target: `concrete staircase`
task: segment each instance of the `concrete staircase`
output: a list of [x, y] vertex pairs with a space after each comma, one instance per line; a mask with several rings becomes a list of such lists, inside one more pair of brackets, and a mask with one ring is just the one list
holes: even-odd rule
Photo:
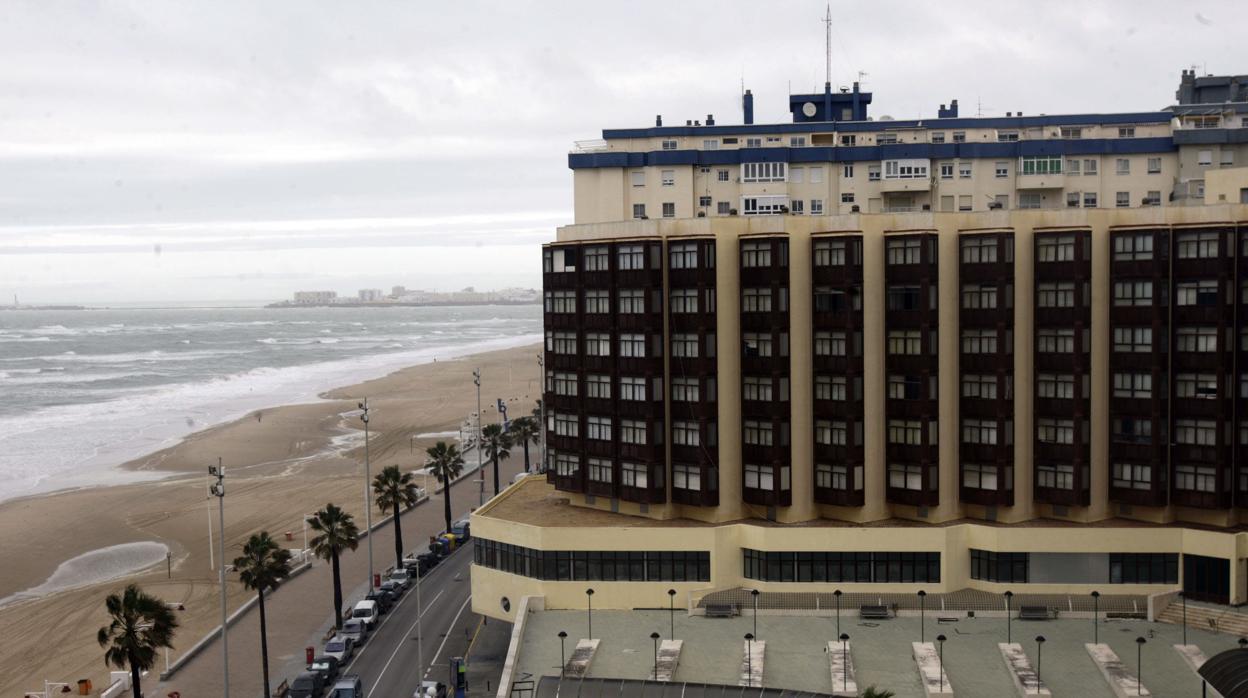
[[[1248, 638], [1248, 615], [1222, 608], [1188, 603], [1186, 613], [1188, 627], [1199, 628]], [[1157, 617], [1156, 621], [1181, 625], [1183, 620], [1183, 610], [1181, 601], [1176, 601], [1169, 604]]]

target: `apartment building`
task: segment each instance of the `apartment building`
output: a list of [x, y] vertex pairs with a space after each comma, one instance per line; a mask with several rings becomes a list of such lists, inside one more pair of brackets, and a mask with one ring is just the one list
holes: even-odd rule
[[[936, 120], [865, 121], [871, 94], [853, 91], [792, 96], [793, 124], [754, 125], [747, 93], [744, 126], [706, 124], [604, 132], [603, 144], [573, 153], [577, 219], [544, 248], [546, 477], [508, 490], [475, 514], [474, 609], [507, 618], [505, 598], [542, 594], [548, 607], [581, 607], [587, 582], [595, 582], [594, 605], [609, 608], [647, 607], [668, 588], [696, 596], [743, 585], [765, 591], [956, 591], [1143, 594], [1177, 588], [1218, 603], [1248, 601], [1248, 535], [1241, 524], [1248, 488], [1248, 206], [1234, 201], [1176, 201], [1184, 124], [1175, 112], [961, 119], [954, 102]], [[1218, 168], [1219, 191], [1248, 191], [1248, 168]]]

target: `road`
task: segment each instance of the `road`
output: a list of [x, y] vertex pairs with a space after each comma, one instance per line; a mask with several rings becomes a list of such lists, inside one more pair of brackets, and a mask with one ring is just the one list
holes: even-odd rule
[[[319, 647], [332, 624], [328, 611], [331, 607], [330, 565], [318, 560], [312, 569], [286, 582], [266, 598], [272, 685], [277, 686], [284, 679], [291, 679], [304, 669], [304, 647]], [[452, 615], [463, 605], [469, 591], [468, 570], [472, 553], [468, 550], [454, 560], [445, 561], [422, 588], [430, 628], [424, 629], [425, 645], [426, 661], [431, 664], [444, 627], [432, 628], [435, 619], [444, 620], [445, 607], [453, 605]], [[254, 608], [229, 627], [230, 695], [251, 698], [262, 695], [258, 619]], [[164, 698], [174, 690], [187, 697], [223, 695], [220, 641], [216, 639], [168, 680], [155, 684], [143, 684], [148, 695]], [[402, 514], [405, 541], [413, 548], [443, 528], [441, 493], [436, 493], [427, 502]], [[352, 602], [363, 597], [366, 590], [367, 551], [363, 541], [357, 550], [341, 556], [344, 601]], [[389, 668], [382, 670], [385, 662], [375, 670], [382, 681], [400, 681], [389, 677], [416, 660], [415, 642], [391, 644], [384, 653], [379, 649], [388, 639], [381, 636], [362, 654], [360, 671], [371, 670], [372, 654], [390, 655], [399, 646], [411, 645], [410, 650], [396, 652]], [[452, 509], [457, 519], [478, 505], [478, 487], [468, 478], [452, 487]], [[375, 530], [376, 569], [380, 572], [393, 564], [393, 527], [389, 524]], [[416, 619], [412, 610], [397, 610], [389, 614], [397, 620], [386, 622], [386, 632], [405, 629]], [[523, 458], [515, 455], [499, 463], [503, 484], [523, 468]], [[457, 638], [452, 634], [437, 662], [444, 668], [448, 654], [456, 647], [461, 656], [467, 648], [467, 642], [456, 646]], [[375, 692], [373, 698], [409, 697], [415, 688], [415, 680], [409, 692]], [[453, 565], [462, 565], [460, 582], [453, 582], [453, 574], [440, 578], [441, 570], [452, 571]], [[415, 609], [415, 593], [408, 593], [401, 607]], [[477, 622], [470, 608], [465, 608], [459, 622]], [[491, 465], [486, 462], [487, 491], [492, 491]], [[445, 671], [438, 671], [437, 679], [446, 682]]]
[[463, 656], [468, 639], [460, 627], [472, 627], [477, 620], [470, 607], [469, 569], [472, 561], [471, 549], [461, 548], [421, 580], [421, 631], [424, 667], [418, 663], [416, 593], [414, 587], [383, 619], [378, 629], [348, 666], [346, 672], [360, 674], [366, 690], [366, 698], [410, 697], [419, 686], [424, 676], [447, 683], [449, 675], [449, 661], [452, 656]]

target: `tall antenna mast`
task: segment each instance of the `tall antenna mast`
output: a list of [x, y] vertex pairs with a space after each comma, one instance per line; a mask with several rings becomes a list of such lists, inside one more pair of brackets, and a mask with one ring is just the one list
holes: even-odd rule
[[825, 84], [831, 84], [831, 29], [830, 2], [826, 7], [826, 14], [823, 21], [825, 24]]

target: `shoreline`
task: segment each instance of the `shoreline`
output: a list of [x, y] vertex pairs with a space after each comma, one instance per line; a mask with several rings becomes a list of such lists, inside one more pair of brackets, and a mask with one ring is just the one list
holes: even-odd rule
[[[81, 463], [70, 469], [58, 469], [42, 478], [36, 486], [7, 497], [0, 489], [0, 504], [48, 495], [63, 494], [96, 488], [157, 481], [176, 476], [180, 471], [162, 471], [153, 465], [152, 457], [178, 447], [185, 442], [260, 413], [302, 405], [320, 404], [333, 399], [329, 396], [337, 391], [383, 379], [411, 368], [448, 360], [453, 361], [483, 354], [539, 344], [542, 336], [534, 334], [476, 341], [444, 349], [406, 351], [376, 356], [379, 365], [353, 370], [345, 368], [351, 360], [340, 359], [297, 367], [314, 371], [337, 365], [344, 366], [345, 376], [326, 376], [309, 387], [285, 391], [283, 396], [271, 401], [239, 398], [238, 402], [250, 403], [246, 407], [228, 411], [216, 417], [211, 424], [184, 427], [182, 422], [173, 421], [153, 427], [156, 431], [167, 431], [156, 442], [120, 448], [107, 462]], [[58, 480], [69, 480], [46, 489], [40, 485]], [[134, 441], [137, 437], [132, 433], [125, 440]]]
[[[0, 695], [12, 694], [53, 676], [58, 680], [103, 679], [105, 670], [93, 630], [105, 623], [101, 599], [124, 583], [135, 582], [169, 602], [183, 604], [173, 658], [209, 631], [219, 619], [217, 574], [209, 565], [209, 525], [216, 546], [216, 501], [208, 499], [206, 466], [222, 456], [227, 472], [226, 531], [228, 558], [252, 532], [268, 529], [285, 547], [302, 548], [302, 518], [331, 500], [362, 520], [363, 436], [360, 421], [346, 414], [355, 411], [357, 400], [368, 395], [371, 409], [369, 448], [374, 471], [392, 463], [411, 471], [424, 465], [424, 448], [457, 429], [476, 405], [470, 370], [481, 367], [483, 416], [487, 423], [497, 418], [494, 398], [506, 399], [512, 418], [528, 415], [542, 388], [535, 357], [540, 345], [527, 336], [509, 348], [485, 352], [457, 351], [356, 383], [321, 391], [314, 402], [264, 408], [260, 420], [253, 411], [188, 435], [175, 444], [114, 467], [114, 472], [159, 473], [159, 477], [113, 485], [104, 484], [32, 494], [0, 501], [0, 528], [6, 536], [6, 566], [0, 566], [0, 599], [43, 585], [66, 560], [115, 545], [151, 541], [169, 547], [170, 572], [161, 563], [105, 581], [0, 606], [0, 631], [16, 639], [0, 649]], [[227, 589], [232, 609], [252, 596], [234, 579]]]

